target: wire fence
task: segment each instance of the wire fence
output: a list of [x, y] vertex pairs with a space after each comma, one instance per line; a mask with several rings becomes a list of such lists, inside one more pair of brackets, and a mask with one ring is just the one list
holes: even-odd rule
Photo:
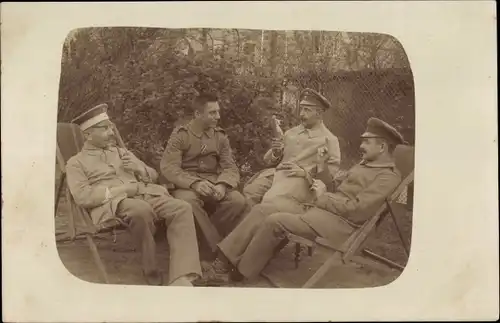
[[[342, 168], [349, 168], [359, 160], [359, 154], [360, 136], [365, 129], [367, 120], [371, 117], [377, 117], [387, 122], [400, 131], [408, 144], [414, 145], [415, 135], [415, 113], [413, 77], [410, 69], [385, 69], [379, 70], [344, 71], [333, 74], [325, 82], [309, 82], [306, 86], [311, 87], [319, 91], [328, 98], [333, 107], [324, 114], [324, 121], [326, 125], [339, 139], [342, 156]], [[294, 100], [298, 100], [298, 90], [292, 94]]]

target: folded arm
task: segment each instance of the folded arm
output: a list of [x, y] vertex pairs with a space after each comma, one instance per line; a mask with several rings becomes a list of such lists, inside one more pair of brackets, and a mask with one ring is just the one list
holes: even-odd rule
[[362, 212], [376, 204], [381, 203], [389, 196], [400, 182], [400, 177], [395, 173], [389, 170], [378, 175], [370, 185], [363, 190], [356, 196], [352, 198], [336, 193], [326, 193], [318, 198], [316, 205], [320, 208], [341, 216], [354, 212]]

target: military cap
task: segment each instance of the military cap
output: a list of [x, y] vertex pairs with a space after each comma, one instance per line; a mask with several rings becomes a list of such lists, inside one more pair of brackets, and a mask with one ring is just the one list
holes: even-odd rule
[[403, 136], [393, 127], [387, 123], [377, 118], [370, 118], [367, 123], [366, 131], [362, 134], [361, 138], [382, 138], [387, 140], [391, 143], [396, 144], [403, 144], [404, 140]]
[[78, 116], [72, 120], [72, 123], [78, 124], [81, 130], [85, 130], [105, 120], [109, 120], [109, 117], [107, 113], [108, 108], [107, 104], [99, 104]]
[[318, 92], [312, 89], [308, 88], [305, 88], [300, 94], [300, 105], [312, 105], [319, 106], [323, 108], [323, 110], [327, 110], [331, 108], [331, 105], [329, 101], [322, 95]]

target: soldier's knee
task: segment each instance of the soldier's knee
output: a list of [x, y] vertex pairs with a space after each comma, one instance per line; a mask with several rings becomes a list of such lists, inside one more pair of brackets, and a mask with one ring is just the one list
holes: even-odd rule
[[141, 228], [141, 230], [145, 228], [150, 228], [150, 230], [154, 230], [154, 212], [152, 208], [149, 204], [145, 203], [135, 203], [128, 209], [127, 216], [129, 220], [130, 225], [135, 228]]
[[247, 202], [245, 198], [240, 192], [236, 191], [233, 191], [228, 194], [227, 198], [233, 207], [243, 209], [247, 206], [246, 205]]
[[178, 199], [173, 198], [170, 202], [170, 208], [168, 211], [167, 210], [168, 214], [163, 216], [166, 218], [170, 218], [175, 220], [176, 221], [183, 220], [194, 221], [192, 207], [188, 202]]
[[173, 197], [179, 200], [189, 203], [190, 205], [194, 203], [198, 203], [199, 199], [197, 195], [194, 191], [188, 190], [175, 190], [172, 194]]
[[130, 200], [132, 201], [127, 201], [127, 216], [135, 218], [142, 218], [146, 220], [152, 220], [154, 212], [151, 206], [147, 202], [140, 200]]
[[270, 226], [280, 226], [284, 223], [285, 223], [291, 219], [290, 214], [281, 212], [277, 212], [279, 213], [274, 213], [270, 215], [265, 219], [265, 223]]
[[272, 232], [275, 236], [283, 238], [286, 230], [285, 229], [285, 223], [290, 220], [290, 214], [284, 213], [274, 213], [267, 217], [264, 221], [263, 227], [268, 231]]
[[252, 186], [248, 186], [243, 189], [243, 195], [249, 199], [260, 201], [267, 191], [266, 189], [259, 189], [258, 187]]
[[179, 214], [192, 217], [192, 212], [193, 212], [191, 204], [189, 202], [179, 199], [176, 200], [177, 208], [179, 210]]
[[242, 191], [245, 196], [252, 196], [256, 195], [254, 193], [255, 189], [251, 186], [253, 185], [248, 185], [244, 186], [244, 187]]

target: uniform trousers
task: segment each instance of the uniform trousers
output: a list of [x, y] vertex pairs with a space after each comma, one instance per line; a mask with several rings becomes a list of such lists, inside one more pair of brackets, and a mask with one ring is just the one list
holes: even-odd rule
[[261, 203], [262, 199], [265, 194], [271, 187], [273, 183], [273, 174], [268, 176], [264, 176], [253, 179], [243, 188], [243, 194], [247, 201], [247, 207], [250, 208], [257, 204]]
[[[209, 217], [212, 222], [222, 236], [226, 236], [238, 223], [245, 210], [246, 204], [245, 199], [241, 193], [235, 190], [228, 190], [226, 196], [220, 201], [215, 201], [201, 196], [192, 190], [184, 189], [177, 189], [171, 193], [174, 197], [189, 203], [196, 218], [205, 217]], [[214, 208], [214, 212], [209, 215], [207, 211], [207, 206], [211, 206]]]
[[284, 212], [300, 214], [305, 210], [304, 206], [298, 202], [292, 199], [282, 197], [278, 197], [270, 201], [264, 201], [261, 203], [253, 206], [234, 230], [224, 239], [218, 244], [219, 250], [222, 251], [228, 260], [235, 265], [237, 265], [252, 239], [255, 234], [267, 218], [273, 213]]
[[201, 276], [201, 269], [198, 246], [192, 210], [191, 206], [187, 203], [167, 195], [158, 196], [146, 195], [139, 195], [132, 198], [127, 198], [121, 201], [118, 205], [116, 216], [123, 219], [128, 222], [129, 228], [137, 246], [141, 250], [142, 256], [142, 264], [145, 272], [149, 272], [157, 269], [156, 258], [156, 245], [154, 240], [155, 228], [154, 221], [157, 219], [164, 219], [166, 226], [166, 235], [169, 246], [169, 283], [182, 276], [190, 274], [196, 274]]
[[289, 233], [314, 241], [315, 237], [321, 237], [336, 241], [345, 241], [354, 229], [347, 222], [337, 215], [316, 207], [304, 210], [308, 207], [302, 207], [303, 212], [297, 212], [301, 209], [297, 207], [293, 212], [287, 211], [273, 212], [272, 207], [261, 207], [257, 206], [252, 209], [251, 215], [247, 216], [236, 230], [220, 244], [221, 250], [225, 255], [238, 269], [243, 276], [250, 278], [257, 276], [265, 267], [275, 254], [276, 249]]

